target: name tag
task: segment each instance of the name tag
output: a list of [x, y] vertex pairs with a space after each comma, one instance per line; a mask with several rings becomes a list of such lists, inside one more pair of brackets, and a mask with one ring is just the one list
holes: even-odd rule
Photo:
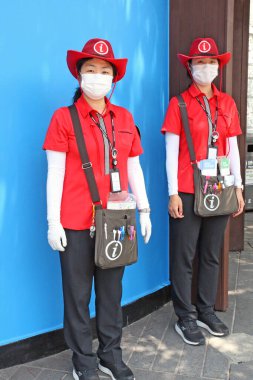
[[111, 189], [111, 192], [114, 193], [121, 192], [120, 174], [118, 169], [112, 169], [114, 170], [110, 170]]
[[201, 160], [199, 163], [199, 167], [201, 171], [202, 175], [209, 176], [216, 176], [217, 174], [217, 163], [216, 159], [204, 159], [206, 160]]
[[208, 159], [216, 159], [217, 157], [217, 147], [210, 147], [212, 146], [208, 147]]
[[230, 162], [229, 158], [228, 158], [224, 156], [225, 157], [219, 157], [218, 160], [219, 169], [220, 173], [222, 176], [226, 176], [230, 175]]

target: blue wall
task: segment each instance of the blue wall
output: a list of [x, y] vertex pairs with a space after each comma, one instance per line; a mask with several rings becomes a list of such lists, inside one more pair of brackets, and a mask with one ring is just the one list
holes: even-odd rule
[[[146, 246], [140, 241], [140, 257], [137, 264], [127, 269], [125, 274], [123, 304], [127, 304], [168, 284], [167, 190], [164, 165], [165, 159], [164, 144], [160, 129], [168, 100], [168, 0], [162, 0], [86, 0], [14, 1], [2, 3], [0, 30], [0, 73], [1, 78], [0, 109], [1, 121], [0, 126], [0, 237], [1, 245], [0, 268], [0, 341], [1, 345], [62, 327], [63, 312], [59, 258], [49, 247], [47, 241], [46, 206], [46, 157], [41, 148], [50, 118], [56, 108], [69, 104], [76, 85], [75, 80], [68, 71], [65, 58], [67, 49], [81, 50], [88, 38], [99, 37], [110, 40], [116, 57], [129, 57], [129, 62], [126, 77], [117, 85], [112, 101], [126, 107], [133, 113], [136, 123], [140, 127], [145, 154], [141, 159], [152, 210], [153, 234], [150, 243]], [[94, 315], [94, 297], [92, 297], [90, 314]]]

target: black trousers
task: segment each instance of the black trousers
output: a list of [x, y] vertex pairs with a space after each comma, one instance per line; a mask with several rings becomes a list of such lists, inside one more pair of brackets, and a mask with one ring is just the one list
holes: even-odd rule
[[95, 266], [94, 261], [95, 241], [89, 237], [89, 230], [85, 230], [79, 231], [66, 229], [67, 245], [65, 252], [60, 253], [64, 301], [64, 334], [67, 345], [73, 352], [73, 365], [79, 370], [97, 367], [97, 357], [92, 351], [92, 333], [90, 323], [89, 304], [91, 295], [92, 283], [94, 278], [95, 291], [96, 295], [96, 323], [99, 345], [97, 354], [101, 359], [114, 364], [121, 363], [122, 355], [120, 345], [122, 333], [122, 312], [121, 308], [122, 286], [122, 279], [124, 271], [124, 267], [103, 270]]
[[[170, 265], [172, 288], [172, 298], [175, 312], [179, 318], [184, 318], [188, 317], [197, 318], [197, 311], [201, 313], [207, 311], [213, 310], [216, 298], [218, 282], [220, 253], [225, 229], [228, 220], [228, 216], [221, 216], [206, 218], [199, 217], [194, 214], [194, 194], [179, 193], [183, 203], [183, 210], [184, 218], [180, 219], [175, 219], [170, 216]], [[191, 302], [192, 272], [193, 260], [197, 249], [198, 248], [199, 260], [196, 309]]]

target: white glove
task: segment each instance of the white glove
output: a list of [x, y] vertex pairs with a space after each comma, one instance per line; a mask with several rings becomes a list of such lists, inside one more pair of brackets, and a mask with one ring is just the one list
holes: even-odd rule
[[56, 223], [58, 222], [54, 223], [49, 223], [48, 234], [48, 242], [52, 249], [54, 250], [61, 251], [65, 251], [65, 247], [67, 246], [67, 241], [65, 231], [62, 226], [61, 223]]
[[146, 244], [148, 243], [151, 236], [151, 232], [152, 228], [150, 217], [150, 213], [148, 213], [140, 212], [140, 219], [141, 233], [144, 238], [145, 245]]

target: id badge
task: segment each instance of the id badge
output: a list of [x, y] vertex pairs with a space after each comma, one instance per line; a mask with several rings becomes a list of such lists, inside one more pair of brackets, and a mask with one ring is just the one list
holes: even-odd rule
[[220, 173], [223, 176], [229, 176], [230, 174], [230, 160], [228, 157], [224, 156], [223, 156], [218, 158], [218, 161]]
[[201, 160], [199, 163], [200, 171], [201, 169], [201, 174], [205, 176], [216, 176], [217, 174], [217, 163], [216, 159], [204, 159], [206, 160]]
[[216, 146], [212, 147], [214, 146], [209, 146], [208, 149], [208, 159], [217, 159], [217, 148]]
[[120, 174], [118, 169], [114, 169], [110, 170], [110, 172], [111, 188], [111, 192], [114, 193], [121, 192]]

